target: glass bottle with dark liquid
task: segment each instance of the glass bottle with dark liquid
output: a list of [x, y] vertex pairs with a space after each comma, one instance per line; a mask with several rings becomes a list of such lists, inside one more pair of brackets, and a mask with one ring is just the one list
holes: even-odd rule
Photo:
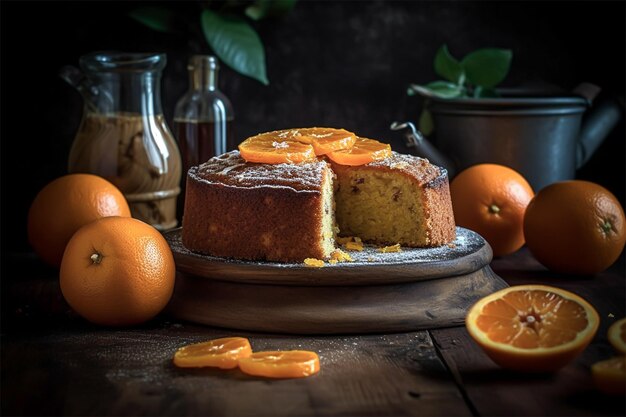
[[[212, 157], [234, 149], [236, 145], [233, 128], [234, 113], [230, 101], [218, 88], [218, 73], [219, 67], [217, 59], [213, 56], [195, 55], [190, 58], [188, 66], [190, 88], [177, 102], [174, 118], [174, 130], [182, 158], [183, 170], [181, 185], [184, 190], [187, 173], [190, 167], [199, 165]], [[178, 212], [182, 214], [183, 209], [184, 191], [179, 200], [179, 208]]]

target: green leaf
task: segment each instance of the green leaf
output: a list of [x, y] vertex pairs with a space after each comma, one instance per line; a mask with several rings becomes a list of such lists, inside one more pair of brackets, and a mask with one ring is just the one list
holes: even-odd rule
[[509, 71], [512, 58], [512, 50], [493, 48], [483, 48], [475, 51], [465, 56], [461, 64], [465, 71], [468, 81], [475, 85], [488, 88], [492, 88], [504, 80]]
[[435, 72], [440, 76], [454, 83], [462, 84], [464, 79], [464, 70], [460, 63], [452, 56], [448, 50], [447, 45], [444, 44], [440, 47], [435, 56], [434, 65]]
[[156, 6], [144, 6], [130, 11], [128, 15], [135, 20], [156, 31], [167, 33], [175, 32], [174, 19], [171, 11], [165, 8]]
[[421, 113], [418, 124], [420, 132], [428, 137], [432, 133], [434, 129], [434, 125], [432, 115], [430, 111], [426, 108], [424, 108]]
[[262, 42], [254, 29], [244, 19], [231, 15], [219, 14], [207, 9], [202, 12], [201, 19], [201, 24], [205, 38], [217, 56], [227, 65], [236, 71], [259, 81], [265, 85], [269, 84], [266, 74], [265, 54]]
[[280, 17], [285, 15], [293, 9], [297, 0], [256, 0], [255, 3], [249, 6], [245, 10], [245, 14], [252, 19], [257, 21], [269, 17]]
[[445, 81], [434, 81], [424, 86], [413, 84], [410, 85], [407, 91], [407, 95], [412, 95], [419, 94], [426, 97], [432, 97], [434, 96], [444, 98], [451, 98], [460, 97], [465, 95], [465, 88], [457, 84]]

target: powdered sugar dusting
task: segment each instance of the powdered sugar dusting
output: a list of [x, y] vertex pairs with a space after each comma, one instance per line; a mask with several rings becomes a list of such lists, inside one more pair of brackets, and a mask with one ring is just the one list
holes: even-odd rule
[[[325, 170], [329, 165], [323, 161], [318, 161], [295, 164], [291, 163], [275, 164], [261, 164], [246, 162], [240, 155], [239, 151], [235, 150], [213, 158], [197, 167], [191, 167], [189, 175], [200, 181], [227, 185], [242, 188], [250, 188], [265, 187], [269, 188], [284, 187], [291, 188], [297, 191], [319, 191]], [[285, 142], [276, 142], [278, 148]]]
[[[439, 261], [452, 261], [474, 253], [485, 245], [485, 240], [475, 232], [457, 226], [455, 240], [449, 244], [428, 248], [414, 248], [402, 247], [400, 252], [383, 253], [379, 251], [380, 246], [365, 244], [363, 251], [347, 251], [354, 262], [340, 262], [336, 264], [331, 264], [327, 262], [323, 268], [331, 268], [339, 270], [350, 268], [377, 265], [402, 265], [413, 264], [417, 265]], [[306, 267], [304, 263], [287, 263], [250, 261], [222, 258], [218, 258], [192, 252], [185, 248], [180, 241], [180, 231], [167, 233], [166, 238], [175, 253], [181, 253], [187, 256], [192, 256], [214, 261], [217, 260], [228, 263], [234, 263], [251, 266], [256, 265], [275, 268], [301, 268], [312, 269]]]
[[273, 143], [272, 141], [272, 146], [277, 149], [282, 149], [287, 148], [289, 147], [289, 143], [285, 141], [280, 142], [274, 141]]
[[418, 157], [413, 155], [403, 154], [392, 152], [392, 155], [386, 158], [369, 163], [365, 166], [378, 167], [383, 167], [392, 170], [396, 170], [406, 172], [418, 180], [418, 182], [425, 184], [437, 178], [443, 173], [448, 173], [443, 169], [430, 163], [427, 159]]

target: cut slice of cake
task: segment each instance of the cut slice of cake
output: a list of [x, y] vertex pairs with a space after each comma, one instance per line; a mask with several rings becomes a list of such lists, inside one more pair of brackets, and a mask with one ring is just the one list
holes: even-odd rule
[[331, 164], [337, 177], [335, 189], [336, 219], [342, 236], [358, 236], [365, 242], [386, 245], [400, 244], [402, 246], [417, 247], [436, 246], [448, 243], [455, 239], [455, 224], [452, 210], [447, 173], [444, 169], [431, 164], [425, 159], [393, 152], [391, 157], [359, 166]]

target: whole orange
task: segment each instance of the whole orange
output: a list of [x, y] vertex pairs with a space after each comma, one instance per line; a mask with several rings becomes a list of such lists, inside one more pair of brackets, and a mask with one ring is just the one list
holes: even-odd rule
[[172, 295], [175, 278], [175, 266], [172, 252], [162, 235], [153, 227], [136, 219], [119, 217], [107, 217], [95, 221], [84, 226], [77, 231], [67, 244], [60, 270], [60, 285], [64, 298], [77, 313], [93, 323], [112, 326], [132, 325], [144, 322], [154, 317], [165, 307]]
[[455, 219], [458, 226], [464, 227], [472, 230], [484, 237], [493, 249], [494, 256], [502, 256], [515, 252], [524, 245], [523, 223], [524, 213], [528, 204], [534, 195], [532, 188], [523, 176], [516, 171], [508, 167], [495, 164], [480, 164], [469, 167], [457, 175], [450, 184], [450, 189]]
[[573, 180], [555, 183], [543, 188], [530, 203], [527, 209], [524, 221], [524, 231], [528, 248], [538, 261], [548, 268], [556, 272], [576, 274], [593, 274], [604, 270], [617, 260], [623, 249], [626, 241], [626, 224], [624, 211], [619, 202], [613, 194], [602, 186], [588, 181]]
[[116, 216], [131, 217], [130, 209], [123, 195], [118, 188], [106, 180], [98, 176], [89, 174], [71, 174], [56, 179], [46, 185], [37, 195], [31, 205], [28, 215], [28, 237], [30, 244], [43, 261], [53, 266], [60, 266], [66, 244], [72, 236], [80, 227], [97, 219], [109, 216]]

